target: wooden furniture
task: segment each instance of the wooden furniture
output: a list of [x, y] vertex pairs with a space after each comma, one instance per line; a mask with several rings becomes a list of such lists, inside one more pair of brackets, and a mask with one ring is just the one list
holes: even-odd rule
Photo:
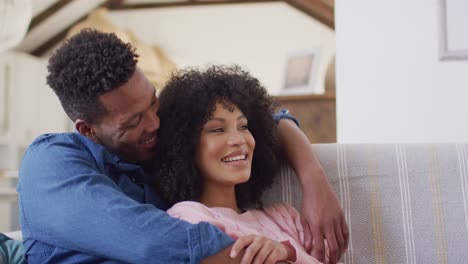
[[322, 95], [311, 95], [289, 96], [275, 96], [276, 100], [279, 102], [281, 107], [289, 109], [290, 113], [298, 119], [301, 125], [301, 129], [307, 136], [311, 143], [336, 143], [336, 111], [335, 94], [331, 93]]

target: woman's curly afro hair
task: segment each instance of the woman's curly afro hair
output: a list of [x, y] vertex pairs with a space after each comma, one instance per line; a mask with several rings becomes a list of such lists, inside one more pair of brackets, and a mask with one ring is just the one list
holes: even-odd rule
[[276, 104], [258, 80], [236, 66], [213, 66], [204, 71], [193, 69], [187, 69], [172, 77], [160, 95], [160, 109], [158, 113], [162, 124], [158, 132], [158, 143], [156, 147], [156, 158], [160, 168], [155, 187], [170, 207], [175, 203], [188, 200], [198, 201], [203, 191], [203, 179], [195, 161], [195, 152], [200, 140], [201, 129], [211, 116], [215, 109], [217, 102], [225, 104], [232, 109], [232, 105], [237, 106], [247, 118], [249, 130], [255, 139], [256, 145], [253, 156], [251, 175], [249, 181], [236, 185], [236, 195], [238, 206], [242, 207], [253, 206], [261, 206], [260, 199], [264, 190], [270, 186], [279, 168], [278, 161], [279, 145], [276, 133], [276, 125], [273, 116]]
[[89, 122], [96, 122], [105, 112], [104, 107], [100, 104], [98, 99], [99, 95], [113, 90], [119, 87], [128, 81], [136, 70], [137, 56], [135, 50], [129, 43], [123, 43], [114, 33], [105, 33], [91, 29], [84, 29], [68, 40], [49, 58], [47, 82], [57, 95], [67, 115], [74, 121], [79, 118]]

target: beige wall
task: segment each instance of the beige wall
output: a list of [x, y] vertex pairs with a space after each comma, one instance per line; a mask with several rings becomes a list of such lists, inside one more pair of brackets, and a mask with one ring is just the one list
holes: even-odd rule
[[320, 65], [316, 81], [317, 91], [323, 91], [325, 70], [335, 51], [335, 36], [334, 31], [325, 26], [287, 4], [279, 3], [260, 3], [254, 4], [181, 7], [128, 11], [114, 11], [109, 14], [110, 20], [115, 24], [123, 28], [130, 29], [146, 43], [162, 47], [179, 66], [205, 66], [211, 64], [239, 64], [249, 70], [267, 86], [272, 94], [277, 94], [282, 86], [284, 79], [285, 63], [289, 54], [307, 49], [315, 48], [320, 50]]

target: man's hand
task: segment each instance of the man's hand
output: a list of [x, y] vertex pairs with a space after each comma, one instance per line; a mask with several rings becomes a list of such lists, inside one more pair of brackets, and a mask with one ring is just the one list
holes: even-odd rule
[[325, 173], [314, 153], [311, 145], [309, 141], [302, 131], [291, 121], [282, 119], [278, 126], [278, 132], [279, 138], [283, 151], [292, 167], [295, 171], [301, 183], [303, 191], [302, 212], [304, 218], [303, 222], [305, 242], [305, 247], [308, 251], [312, 248], [312, 256], [321, 262], [325, 262], [325, 239], [329, 247], [329, 263], [336, 263], [340, 258], [342, 253], [347, 249], [349, 237], [349, 231], [342, 210], [334, 192], [328, 183]]
[[237, 257], [238, 253], [245, 249], [241, 264], [247, 264], [249, 263], [260, 264], [264, 263], [269, 264], [273, 264], [282, 261], [294, 261], [296, 258], [295, 251], [290, 247], [286, 245], [276, 241], [267, 238], [263, 236], [251, 235], [246, 235], [248, 236], [243, 236], [236, 240], [232, 247], [230, 256], [233, 258]]
[[[342, 255], [346, 250], [348, 245], [349, 233], [348, 227], [341, 208], [335, 194], [327, 182], [320, 183], [316, 183], [304, 189], [302, 205], [302, 214], [305, 220], [303, 224], [305, 231], [305, 248], [309, 253], [312, 248], [312, 255], [321, 262], [325, 262], [325, 240], [327, 241], [329, 252], [329, 263], [337, 263]], [[308, 227], [310, 232], [306, 232]]]

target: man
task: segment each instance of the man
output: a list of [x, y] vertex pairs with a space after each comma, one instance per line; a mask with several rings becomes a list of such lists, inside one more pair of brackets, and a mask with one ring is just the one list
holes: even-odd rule
[[[26, 152], [22, 163], [18, 188], [20, 195], [20, 211], [26, 257], [30, 263], [195, 263], [227, 263], [231, 260], [249, 262], [253, 259], [252, 251], [241, 252], [245, 240], [241, 238], [235, 242], [218, 229], [206, 223], [194, 225], [170, 217], [162, 210], [167, 209], [151, 186], [154, 178], [150, 176], [153, 148], [157, 142], [157, 131], [160, 125], [157, 114], [159, 103], [154, 88], [136, 65], [137, 56], [130, 44], [125, 44], [114, 35], [91, 30], [83, 30], [64, 44], [49, 60], [47, 81], [57, 95], [67, 115], [74, 121], [77, 133], [49, 134], [41, 136], [33, 142]], [[311, 230], [305, 234], [314, 255], [320, 260], [324, 260], [324, 238], [328, 241], [331, 262], [336, 262], [347, 246], [348, 230], [340, 207], [335, 196], [327, 182], [323, 170], [311, 150], [309, 142], [286, 113], [278, 115], [280, 140], [284, 150], [303, 183], [305, 225]]]

